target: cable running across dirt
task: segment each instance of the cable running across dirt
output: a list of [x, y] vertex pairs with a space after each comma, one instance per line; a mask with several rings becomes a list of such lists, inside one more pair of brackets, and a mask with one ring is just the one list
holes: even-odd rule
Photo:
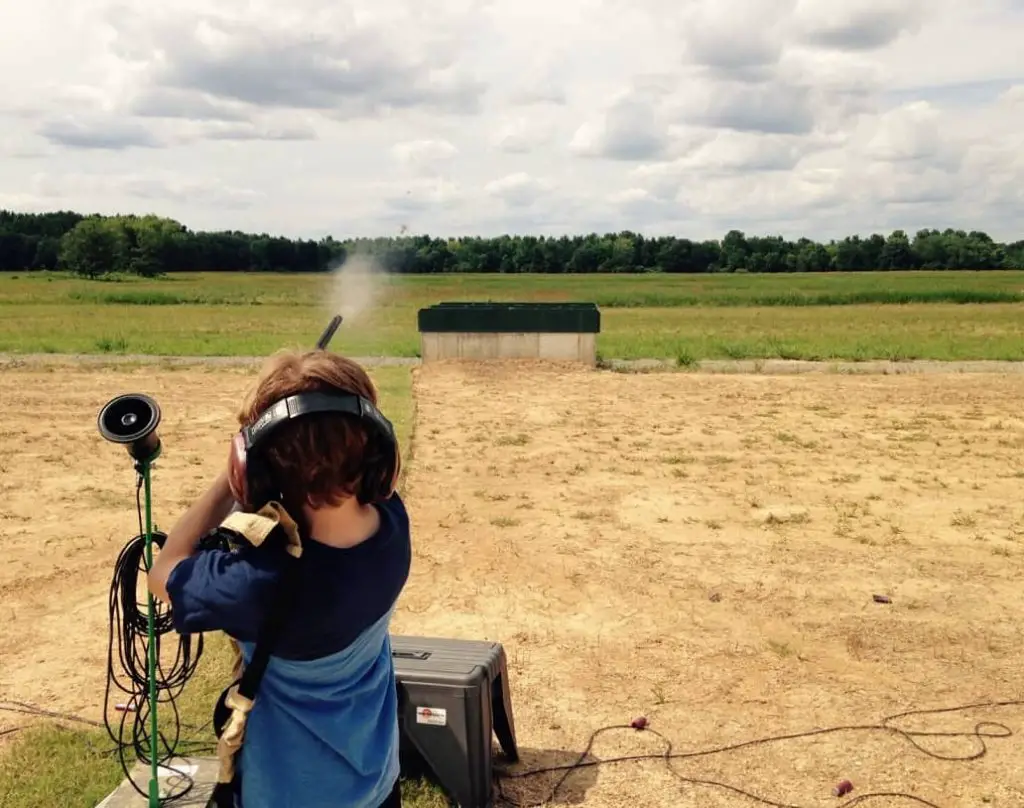
[[[495, 773], [500, 801], [515, 808], [535, 808], [552, 802], [571, 774], [577, 770], [619, 763], [661, 760], [672, 775], [685, 784], [706, 786], [728, 791], [770, 808], [806, 808], [795, 804], [778, 802], [723, 782], [684, 776], [673, 767], [673, 761], [689, 760], [787, 741], [847, 732], [864, 732], [887, 733], [903, 738], [925, 756], [942, 761], [965, 762], [982, 758], [989, 752], [985, 739], [1007, 739], [1015, 734], [1010, 728], [998, 722], [977, 722], [972, 732], [906, 730], [890, 725], [896, 720], [913, 716], [930, 716], [979, 709], [1024, 707], [1024, 699], [975, 703], [944, 708], [912, 710], [886, 717], [879, 724], [845, 725], [761, 738], [690, 752], [674, 752], [671, 740], [649, 727], [638, 730], [628, 724], [604, 726], [592, 733], [585, 748], [573, 763], [513, 772], [498, 769]], [[661, 738], [667, 744], [664, 752], [587, 760], [594, 744], [600, 736], [613, 730], [643, 731]], [[534, 802], [521, 802], [507, 795], [502, 788], [502, 781], [524, 779], [558, 771], [562, 775], [544, 798]], [[902, 792], [871, 792], [857, 795], [844, 802], [836, 804], [836, 808], [849, 808], [882, 798], [901, 799], [925, 808], [946, 808], [919, 796]], [[925, 748], [918, 740], [927, 738], [955, 738], [976, 740], [978, 749], [966, 755], [944, 755]], [[0, 703], [0, 712], [15, 712], [98, 726], [103, 724], [79, 716], [42, 709], [22, 702], [4, 701]], [[197, 741], [179, 742], [173, 752], [184, 759], [187, 753], [200, 754], [215, 751], [215, 745]], [[179, 774], [190, 786], [169, 799], [178, 799], [190, 789], [193, 781], [185, 775]], [[142, 742], [143, 751], [149, 748]]]
[[[1014, 733], [1006, 725], [995, 722], [977, 722], [971, 732], [933, 732], [905, 730], [891, 725], [896, 720], [912, 716], [936, 715], [975, 709], [1024, 706], [1024, 701], [1014, 700], [979, 703], [945, 708], [913, 710], [886, 717], [879, 724], [839, 726], [763, 738], [692, 752], [673, 752], [672, 741], [651, 728], [637, 729], [630, 724], [605, 726], [592, 733], [585, 748], [574, 763], [515, 772], [499, 771], [496, 776], [500, 801], [515, 808], [533, 808], [551, 803], [570, 775], [580, 769], [616, 763], [662, 760], [671, 774], [684, 784], [711, 787], [728, 791], [770, 808], [806, 808], [792, 803], [777, 802], [724, 782], [685, 776], [675, 769], [672, 761], [689, 760], [784, 741], [845, 732], [882, 732], [902, 737], [923, 754], [934, 759], [959, 762], [976, 760], [987, 754], [986, 738], [1010, 738]], [[663, 753], [630, 755], [594, 760], [587, 759], [597, 738], [610, 731], [623, 729], [654, 734], [665, 742], [666, 747]], [[517, 780], [562, 771], [561, 776], [543, 799], [535, 802], [520, 802], [507, 795], [502, 787], [502, 780]], [[977, 741], [978, 749], [974, 753], [960, 756], [939, 754], [926, 748], [916, 740], [926, 738], [968, 738]], [[928, 808], [944, 808], [918, 795], [900, 792], [871, 792], [860, 794], [838, 804], [836, 808], [849, 808], [882, 798], [906, 800], [911, 804]]]
[[[937, 715], [970, 710], [1010, 707], [1024, 707], [1024, 701], [1013, 700], [977, 703], [945, 708], [912, 710], [887, 717], [877, 724], [839, 726], [762, 738], [691, 752], [674, 752], [671, 740], [650, 727], [638, 730], [629, 725], [611, 725], [600, 728], [592, 733], [585, 748], [574, 763], [513, 772], [497, 770], [496, 777], [500, 801], [516, 808], [533, 808], [552, 802], [571, 774], [577, 770], [619, 763], [663, 760], [669, 772], [684, 784], [713, 787], [733, 793], [770, 808], [806, 808], [795, 804], [778, 802], [720, 781], [688, 777], [678, 772], [672, 765], [673, 761], [687, 760], [738, 751], [742, 749], [793, 740], [846, 732], [883, 732], [901, 737], [926, 756], [937, 760], [963, 762], [980, 759], [988, 753], [988, 747], [984, 739], [1009, 738], [1015, 733], [1005, 725], [997, 722], [977, 722], [972, 731], [956, 732], [906, 730], [890, 725], [894, 721], [905, 717]], [[614, 730], [643, 731], [661, 738], [667, 744], [664, 752], [587, 760], [599, 736]], [[544, 798], [534, 802], [521, 802], [507, 795], [502, 788], [502, 781], [523, 779], [556, 772], [563, 773]], [[943, 755], [925, 748], [917, 739], [926, 738], [957, 738], [977, 740], [978, 750], [968, 755]], [[858, 795], [844, 802], [836, 804], [836, 808], [849, 808], [882, 798], [907, 800], [910, 804], [930, 808], [946, 808], [924, 798], [904, 792], [871, 792]], [[97, 726], [103, 724], [74, 715], [46, 710], [22, 702], [0, 701], [0, 711], [22, 713]], [[180, 744], [195, 754], [214, 751], [214, 746], [195, 741]], [[176, 753], [185, 758], [185, 750], [177, 748]], [[170, 797], [175, 800], [185, 794], [187, 790]], [[182, 774], [183, 779], [191, 785], [191, 779]]]

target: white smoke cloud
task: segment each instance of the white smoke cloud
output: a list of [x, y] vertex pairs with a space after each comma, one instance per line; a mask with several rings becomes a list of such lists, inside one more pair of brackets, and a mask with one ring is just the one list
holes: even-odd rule
[[340, 329], [348, 329], [365, 321], [366, 316], [379, 302], [386, 287], [387, 279], [387, 272], [378, 262], [368, 255], [357, 253], [348, 256], [342, 265], [333, 271], [329, 299], [330, 310], [329, 316], [340, 315], [344, 318]]

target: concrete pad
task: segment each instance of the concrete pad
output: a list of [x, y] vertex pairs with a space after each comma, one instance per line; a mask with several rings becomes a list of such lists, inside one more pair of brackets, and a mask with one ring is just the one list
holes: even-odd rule
[[[205, 808], [217, 779], [218, 761], [212, 757], [175, 759], [167, 763], [177, 771], [164, 768], [158, 769], [161, 798], [180, 793], [188, 784], [182, 773], [192, 779], [193, 785], [185, 796], [174, 800], [172, 804], [178, 808]], [[138, 793], [132, 783], [147, 793], [150, 776], [150, 766], [138, 763], [132, 771], [131, 781], [126, 780], [112, 793], [105, 798], [96, 808], [148, 808], [148, 798]]]
[[517, 333], [507, 332], [483, 333], [468, 332], [448, 333], [421, 332], [421, 354], [423, 362], [456, 359], [479, 361], [499, 359], [540, 359], [564, 361], [579, 361], [592, 366], [596, 364], [596, 335], [591, 333], [550, 333], [528, 332]]
[[500, 358], [500, 335], [496, 333], [460, 333], [455, 336], [456, 356], [462, 359], [479, 360], [496, 359]]
[[505, 359], [521, 359], [536, 358], [539, 354], [540, 335], [536, 333], [503, 333], [498, 335], [498, 358]]

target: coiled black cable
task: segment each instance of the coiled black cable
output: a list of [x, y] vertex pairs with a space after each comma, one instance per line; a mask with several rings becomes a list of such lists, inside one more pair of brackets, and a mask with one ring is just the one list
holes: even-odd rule
[[[141, 491], [143, 480], [140, 474], [136, 490], [139, 533], [123, 547], [116, 561], [109, 596], [109, 623], [107, 677], [104, 700], [104, 726], [116, 746], [115, 750], [126, 778], [140, 795], [148, 797], [148, 789], [133, 782], [127, 755], [131, 751], [137, 760], [147, 765], [151, 764], [151, 749], [159, 748], [150, 737], [149, 727], [150, 713], [148, 664], [149, 650], [145, 550], [146, 538], [142, 514]], [[157, 764], [179, 776], [184, 786], [163, 798], [163, 803], [179, 799], [191, 790], [194, 782], [187, 774], [169, 765], [168, 761], [181, 755], [181, 720], [176, 701], [188, 680], [194, 675], [203, 650], [203, 637], [176, 633], [171, 606], [154, 599], [154, 638], [157, 664], [155, 673], [160, 742], [164, 751], [157, 754]], [[167, 640], [176, 644], [173, 660], [168, 665], [162, 647]], [[167, 537], [162, 531], [152, 530], [154, 548], [162, 548]], [[110, 704], [115, 689], [128, 696], [123, 703]], [[112, 725], [111, 712], [120, 712], [120, 718]]]

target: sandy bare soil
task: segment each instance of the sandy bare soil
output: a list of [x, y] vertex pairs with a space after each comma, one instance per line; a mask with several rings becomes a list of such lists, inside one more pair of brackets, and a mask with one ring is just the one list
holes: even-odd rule
[[[783, 376], [658, 373], [637, 375], [509, 363], [501, 365], [425, 366], [416, 370], [417, 424], [407, 495], [415, 532], [414, 572], [401, 603], [394, 632], [501, 640], [510, 657], [515, 715], [525, 766], [571, 763], [594, 729], [645, 714], [679, 753], [827, 726], [874, 724], [890, 713], [1024, 697], [1020, 660], [1024, 557], [1024, 375]], [[137, 388], [164, 403], [167, 452], [154, 479], [158, 522], [175, 517], [212, 475], [252, 369], [67, 368], [27, 366], [0, 371], [0, 553], [0, 696], [98, 716], [104, 678], [108, 586], [117, 551], [135, 533], [134, 476], [124, 451], [100, 440], [95, 427], [97, 409], [111, 396]], [[852, 797], [875, 791], [906, 791], [942, 806], [1024, 805], [1021, 738], [988, 740], [989, 755], [970, 764], [929, 759], [897, 735], [862, 730], [755, 747], [674, 764], [681, 775], [724, 782], [790, 806], [838, 805], [830, 790], [843, 777], [855, 783]], [[588, 768], [569, 777], [552, 805], [709, 808], [758, 804], [722, 789], [681, 784], [655, 761]], [[926, 731], [969, 732], [979, 720], [1002, 721], [1016, 733], [1024, 726], [1024, 707], [901, 719], [895, 726]], [[659, 737], [618, 729], [597, 739], [596, 758], [664, 751]], [[974, 755], [976, 740], [921, 738], [921, 745], [945, 755]], [[509, 794], [542, 800], [555, 778], [544, 776], [506, 785]], [[894, 798], [868, 801], [870, 808], [928, 805]]]
[[[111, 397], [130, 391], [153, 395], [164, 410], [159, 432], [167, 447], [153, 474], [155, 525], [164, 531], [228, 460], [226, 437], [236, 425], [235, 412], [254, 375], [252, 369], [200, 368], [155, 372], [153, 368], [105, 369], [56, 367], [5, 368], [0, 374], [0, 555], [0, 701], [11, 698], [101, 719], [107, 647], [108, 594], [115, 561], [122, 546], [138, 532], [135, 497], [135, 474], [126, 451], [101, 439], [95, 423], [99, 410]], [[0, 713], [0, 728], [23, 717]]]
[[[416, 461], [407, 485], [415, 526], [415, 567], [395, 631], [499, 640], [510, 653], [517, 725], [527, 767], [570, 763], [594, 729], [645, 714], [679, 753], [829, 726], [873, 724], [903, 711], [1024, 697], [1020, 664], [1024, 519], [1024, 380], [1019, 376], [815, 376], [627, 375], [564, 369], [537, 370], [514, 365], [426, 366], [417, 372]], [[1023, 739], [991, 740], [987, 757], [967, 764], [929, 759], [893, 733], [859, 731], [778, 743], [674, 764], [686, 777], [722, 781], [789, 806], [839, 805], [831, 790], [844, 777], [854, 782], [852, 798], [876, 791], [911, 792], [931, 803], [881, 797], [864, 805], [1024, 805]], [[594, 806], [751, 806], [757, 803], [722, 789], [678, 783], [657, 761], [596, 767], [571, 775], [552, 803]], [[1024, 723], [1024, 707], [901, 719], [894, 726], [925, 731], [968, 732], [982, 720], [1002, 721], [1016, 733]], [[593, 749], [595, 757], [662, 752], [664, 742], [652, 735], [619, 730], [601, 735]], [[920, 744], [943, 755], [970, 756], [979, 750], [975, 740], [922, 738]], [[555, 779], [545, 776], [507, 785], [509, 794], [542, 800]]]

